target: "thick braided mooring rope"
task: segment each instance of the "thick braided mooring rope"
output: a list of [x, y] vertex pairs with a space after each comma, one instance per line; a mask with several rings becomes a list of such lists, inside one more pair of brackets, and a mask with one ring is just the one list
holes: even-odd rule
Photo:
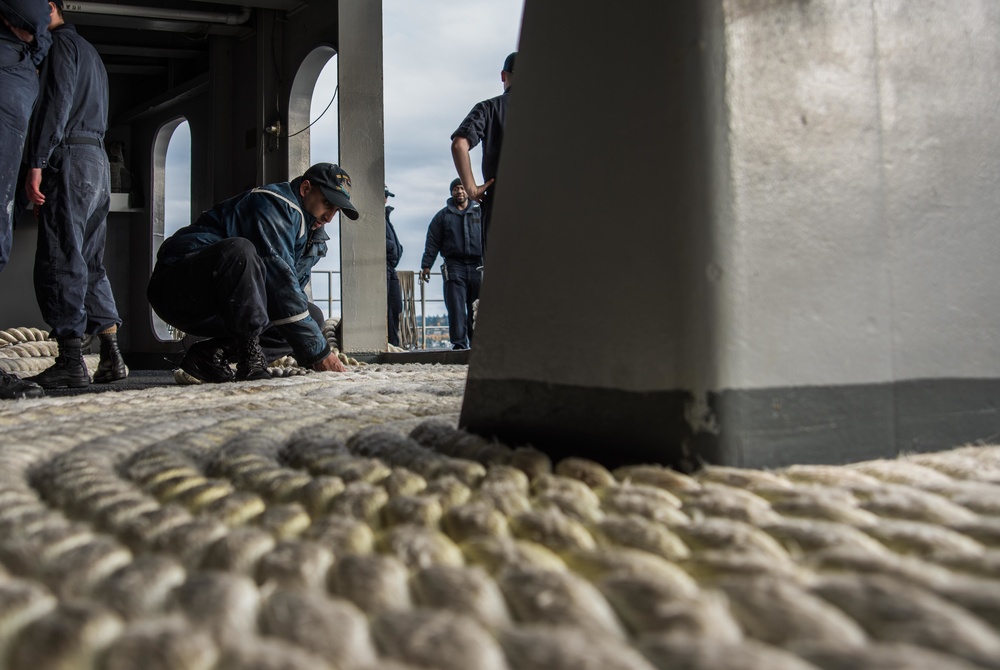
[[[50, 338], [48, 332], [32, 327], [17, 327], [0, 331], [0, 370], [23, 377], [35, 374], [53, 365], [58, 354], [58, 343]], [[309, 374], [312, 370], [299, 365], [293, 356], [285, 356], [268, 363], [268, 370], [274, 378]], [[363, 364], [341, 352], [337, 338], [338, 319], [329, 319], [322, 325], [323, 333], [332, 350], [345, 366], [358, 366]], [[175, 382], [185, 385], [197, 384], [201, 382], [177, 368], [174, 372]], [[96, 371], [99, 361], [99, 356], [95, 354], [85, 354], [84, 359], [91, 374]]]
[[[33, 327], [17, 327], [0, 331], [0, 370], [23, 377], [35, 374], [53, 365], [58, 352], [58, 344], [50, 338], [47, 332]], [[91, 375], [96, 371], [100, 356], [88, 354], [83, 357]]]
[[[312, 373], [312, 369], [300, 366], [293, 356], [289, 355], [268, 362], [268, 370], [273, 378], [297, 376]], [[323, 334], [332, 351], [345, 366], [356, 366], [363, 365], [353, 358], [348, 356], [341, 351], [337, 336], [337, 330], [339, 326], [340, 320], [336, 318], [330, 318], [325, 321], [322, 327]], [[180, 369], [175, 369], [174, 374], [174, 380], [179, 384], [185, 385], [200, 384], [200, 381]]]
[[771, 668], [797, 670], [855, 668], [1000, 668], [1000, 447], [973, 447], [846, 466], [795, 466], [769, 472], [710, 466], [691, 476], [651, 464], [609, 469], [574, 457], [554, 463], [534, 448], [492, 442], [455, 428], [468, 371], [462, 366], [371, 364], [339, 374], [0, 403], [0, 665], [12, 668], [240, 668], [514, 670]]

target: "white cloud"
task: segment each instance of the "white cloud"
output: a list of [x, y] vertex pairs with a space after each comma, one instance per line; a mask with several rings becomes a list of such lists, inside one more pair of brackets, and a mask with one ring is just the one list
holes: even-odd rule
[[191, 137], [189, 125], [186, 121], [177, 126], [170, 138], [165, 156], [164, 211], [164, 232], [168, 236], [179, 229], [191, 223]]

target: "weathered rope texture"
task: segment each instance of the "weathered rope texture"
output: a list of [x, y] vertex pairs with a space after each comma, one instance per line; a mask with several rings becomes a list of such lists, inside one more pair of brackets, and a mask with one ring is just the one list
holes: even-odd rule
[[837, 669], [842, 668], [1000, 668], [1000, 447], [974, 447], [843, 467], [797, 466], [771, 472], [709, 466], [692, 477], [650, 464], [609, 471], [592, 461], [571, 458], [555, 463], [529, 446], [499, 444], [455, 429], [465, 386], [466, 367], [411, 365], [361, 365], [344, 374], [313, 374], [261, 382], [179, 387], [0, 403], [0, 666], [14, 668], [199, 668], [534, 670], [713, 668]]

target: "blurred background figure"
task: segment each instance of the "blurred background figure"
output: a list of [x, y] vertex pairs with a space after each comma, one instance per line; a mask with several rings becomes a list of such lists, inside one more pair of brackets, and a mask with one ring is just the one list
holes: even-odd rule
[[[13, 235], [15, 202], [24, 142], [32, 109], [38, 90], [37, 66], [45, 56], [51, 43], [48, 27], [51, 7], [43, 0], [0, 0], [0, 118], [5, 119], [0, 125], [0, 272], [6, 266], [10, 253]], [[0, 370], [0, 400], [43, 396], [41, 387]]]
[[455, 179], [450, 183], [451, 195], [445, 207], [438, 212], [429, 224], [421, 267], [422, 281], [429, 281], [431, 268], [439, 252], [444, 260], [443, 267], [445, 304], [448, 315], [450, 339], [454, 350], [470, 349], [473, 331], [473, 303], [478, 299], [480, 291], [483, 242], [480, 207], [469, 199], [461, 180]]
[[402, 293], [396, 269], [403, 254], [403, 248], [390, 220], [390, 214], [394, 208], [388, 205], [388, 198], [395, 196], [384, 186], [385, 202], [386, 254], [387, 278], [387, 303], [388, 343], [396, 347], [400, 346], [399, 325], [403, 304]]

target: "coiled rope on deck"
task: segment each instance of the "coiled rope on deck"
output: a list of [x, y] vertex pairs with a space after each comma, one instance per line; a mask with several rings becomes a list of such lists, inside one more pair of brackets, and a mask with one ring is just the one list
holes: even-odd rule
[[[48, 332], [32, 327], [16, 327], [0, 331], [0, 370], [23, 377], [39, 372], [53, 365], [58, 354], [58, 343], [49, 336]], [[276, 378], [302, 375], [310, 373], [311, 369], [300, 366], [293, 356], [284, 356], [269, 362], [268, 369], [272, 376]], [[359, 367], [363, 364], [341, 352], [339, 345], [337, 331], [340, 319], [329, 319], [322, 325], [323, 334], [331, 348], [345, 366]], [[178, 384], [200, 384], [198, 380], [178, 369], [173, 373]], [[91, 375], [95, 372], [99, 363], [99, 354], [84, 354], [84, 360]]]
[[[324, 336], [331, 350], [345, 366], [353, 366], [357, 367], [363, 364], [341, 352], [338, 333], [340, 325], [340, 320], [336, 318], [330, 318], [323, 323], [321, 328]], [[287, 355], [268, 362], [268, 369], [273, 377], [284, 377], [301, 375], [311, 373], [312, 369], [301, 366], [292, 355]]]
[[360, 670], [418, 668], [510, 670], [720, 668], [996, 668], [1000, 650], [1000, 447], [973, 447], [846, 466], [796, 466], [770, 471], [709, 466], [691, 476], [653, 464], [610, 469], [583, 458], [552, 459], [530, 446], [502, 444], [455, 428], [468, 371], [462, 366], [354, 365], [346, 374], [0, 403], [5, 448], [0, 450], [0, 641], [14, 667], [138, 668], [153, 657], [165, 668], [269, 667]]
[[[23, 377], [43, 370], [53, 365], [58, 354], [58, 343], [50, 338], [48, 332], [32, 327], [16, 327], [0, 331], [0, 370]], [[96, 371], [99, 361], [99, 355], [86, 354], [84, 360], [91, 375]]]
[[45, 341], [49, 339], [48, 333], [40, 329], [31, 327], [19, 327], [0, 331], [0, 347], [12, 344], [16, 344], [26, 342], [34, 342]]

